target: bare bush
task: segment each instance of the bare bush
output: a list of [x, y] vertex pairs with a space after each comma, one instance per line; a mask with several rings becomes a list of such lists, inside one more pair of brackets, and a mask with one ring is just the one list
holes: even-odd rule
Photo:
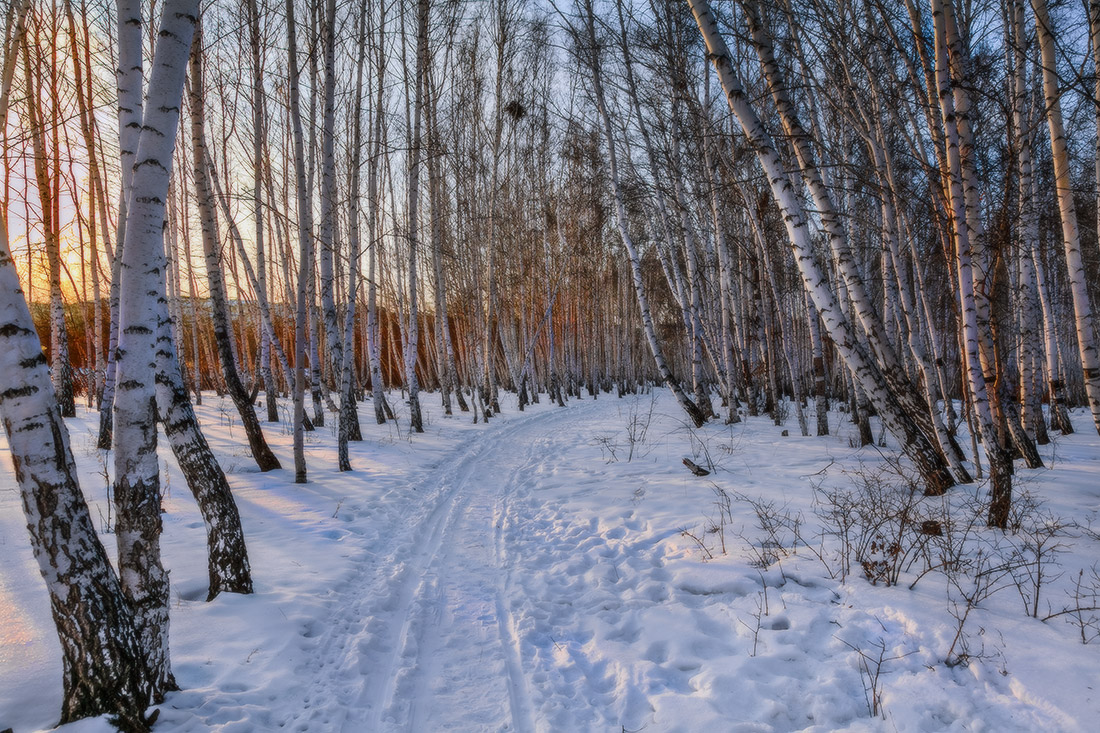
[[832, 576], [845, 580], [857, 567], [871, 584], [896, 585], [903, 571], [919, 558], [929, 558], [928, 547], [931, 537], [942, 536], [943, 524], [940, 505], [923, 501], [923, 493], [916, 479], [895, 465], [888, 464], [877, 468], [861, 465], [857, 470], [844, 472], [851, 480], [851, 486], [827, 489], [820, 480], [814, 487], [814, 511], [822, 523], [823, 546], [830, 548], [819, 555]]

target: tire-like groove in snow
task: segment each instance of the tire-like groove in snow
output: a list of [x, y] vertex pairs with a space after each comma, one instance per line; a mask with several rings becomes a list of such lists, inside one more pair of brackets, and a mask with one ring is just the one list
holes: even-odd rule
[[[522, 657], [514, 619], [509, 609], [506, 597], [511, 573], [509, 568], [507, 573], [498, 574], [495, 597], [498, 626], [509, 678], [508, 692], [514, 726], [517, 731], [534, 731], [535, 727], [531, 701], [522, 665]], [[506, 517], [503, 504], [505, 499], [500, 496], [493, 519], [494, 531], [494, 555], [498, 566], [502, 571], [506, 562], [503, 535], [503, 528]], [[530, 460], [524, 467], [530, 466]]]
[[[397, 617], [401, 619], [400, 630], [386, 646], [391, 651], [364, 691], [361, 706], [370, 710], [366, 730], [378, 731], [393, 727], [417, 730], [416, 724], [426, 713], [417, 706], [425, 698], [426, 674], [434, 668], [431, 652], [439, 647], [428, 634], [429, 623], [421, 621], [423, 616], [433, 616], [438, 627], [443, 611], [453, 611], [453, 604], [447, 601], [447, 566], [452, 560], [451, 554], [438, 555], [446, 537], [449, 549], [457, 551], [454, 535], [459, 534], [458, 525], [467, 518], [469, 505], [490, 499], [489, 491], [481, 481], [474, 482], [473, 492], [462, 492], [487, 452], [510, 450], [521, 444], [520, 436], [534, 428], [537, 433], [526, 441], [524, 456], [500, 484], [501, 488], [495, 497], [497, 505], [527, 471], [546, 456], [535, 451], [539, 444], [536, 438], [548, 429], [548, 425], [576, 417], [575, 410], [555, 410], [523, 418], [513, 418], [492, 432], [487, 431], [473, 448], [463, 455], [461, 468], [428, 520], [430, 529], [429, 544], [409, 561], [398, 590]], [[494, 564], [493, 608], [506, 680], [512, 731], [535, 731], [518, 646], [502, 596], [505, 589], [499, 581], [501, 558], [494, 528], [491, 555], [485, 559]], [[398, 685], [414, 690], [406, 699], [398, 699]], [[485, 670], [484, 656], [487, 650], [483, 644], [476, 667]], [[496, 514], [484, 510], [483, 523], [497, 520]], [[435, 604], [425, 599], [429, 592], [439, 597]], [[458, 595], [474, 595], [463, 586], [458, 589]], [[406, 704], [409, 708], [403, 721], [401, 714]], [[493, 509], [492, 505], [477, 507], [483, 510]], [[482, 688], [477, 691], [483, 695], [488, 691]]]
[[[436, 626], [446, 609], [446, 572], [450, 553], [439, 553], [444, 546], [449, 547], [472, 502], [484, 503], [486, 561], [494, 566], [487, 601], [493, 613], [511, 726], [504, 730], [534, 731], [535, 723], [514, 622], [508, 609], [506, 559], [501, 533], [506, 495], [514, 490], [526, 472], [546, 458], [546, 444], [537, 438], [565, 419], [576, 419], [585, 402], [499, 422], [458, 445], [435, 470], [429, 470], [407, 490], [424, 494], [424, 500], [408, 506], [414, 515], [412, 521], [394, 522], [378, 545], [393, 549], [386, 556], [364, 553], [330, 602], [331, 611], [324, 627], [324, 636], [301, 672], [311, 680], [301, 713], [285, 723], [286, 729], [305, 731], [324, 725], [326, 729], [351, 732], [410, 729], [425, 712], [416, 708], [416, 699], [399, 699], [399, 693], [411, 687], [414, 698], [426, 700], [427, 673], [431, 671], [432, 638], [423, 638], [426, 630]], [[491, 453], [525, 446], [524, 457], [492, 461], [493, 468], [508, 467], [508, 473], [488, 485], [471, 479]]]

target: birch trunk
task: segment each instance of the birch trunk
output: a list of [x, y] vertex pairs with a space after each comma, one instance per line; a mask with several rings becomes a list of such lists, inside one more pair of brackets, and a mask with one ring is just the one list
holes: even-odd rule
[[[321, 51], [324, 68], [322, 103], [319, 218], [317, 243], [318, 249], [320, 297], [326, 348], [325, 353], [327, 362], [324, 366], [331, 384], [341, 374], [344, 348], [335, 305], [337, 284], [334, 263], [335, 252], [336, 200], [335, 123], [335, 95], [336, 75], [335, 62], [336, 0], [324, 0], [324, 16], [321, 26]], [[316, 373], [319, 377], [322, 364], [316, 363]], [[311, 351], [311, 364], [314, 356], [319, 360], [319, 355]], [[320, 388], [320, 379], [316, 379], [315, 388]], [[319, 339], [319, 333], [314, 338]]]
[[[1019, 339], [1021, 355], [1021, 400], [1024, 406], [1024, 426], [1041, 445], [1049, 442], [1041, 407], [1040, 390], [1036, 388], [1035, 368], [1040, 360], [1040, 306], [1038, 300], [1038, 284], [1032, 253], [1039, 250], [1039, 220], [1033, 193], [1033, 167], [1031, 155], [1034, 136], [1027, 101], [1030, 96], [1026, 79], [1028, 64], [1025, 48], [1026, 30], [1023, 0], [1012, 0], [1007, 33], [1012, 49], [1009, 60], [1012, 77], [1012, 108], [1016, 159], [1019, 179], [1018, 201], [1020, 222], [1018, 227], [1016, 263], [1018, 267], [1017, 299], [1020, 328]], [[1052, 421], [1055, 411], [1055, 396], [1051, 394]]]
[[1100, 105], [1096, 105], [1100, 97], [1100, 0], [1089, 0], [1088, 12], [1090, 33], [1090, 43], [1092, 52], [1094, 72], [1096, 76], [1093, 97], [1096, 139], [1095, 144], [1095, 158], [1094, 162], [1095, 172], [1097, 214], [1097, 233], [1100, 238]]
[[[70, 39], [70, 46], [80, 125], [88, 158], [89, 198], [89, 255], [93, 295], [92, 299], [94, 330], [92, 337], [94, 359], [93, 379], [89, 389], [94, 390], [94, 403], [98, 408], [102, 393], [103, 374], [105, 367], [102, 333], [103, 323], [103, 305], [101, 296], [100, 261], [96, 227], [98, 213], [104, 247], [110, 249], [103, 177], [101, 171], [94, 119], [90, 54], [91, 39], [86, 12], [82, 12], [82, 36], [78, 31], [71, 0], [65, 0], [64, 7]], [[79, 41], [82, 37], [85, 45], [83, 58], [80, 50]]]
[[360, 233], [359, 222], [360, 200], [360, 176], [362, 141], [362, 118], [363, 72], [367, 52], [366, 33], [367, 1], [362, 0], [358, 21], [358, 53], [357, 57], [354, 101], [352, 107], [352, 147], [351, 178], [349, 189], [349, 269], [347, 293], [347, 311], [345, 317], [343, 338], [346, 347], [343, 351], [340, 376], [340, 412], [338, 418], [338, 467], [340, 471], [351, 471], [348, 447], [349, 439], [361, 440], [353, 386], [354, 368], [354, 331], [356, 303], [360, 273]]
[[288, 72], [289, 112], [293, 142], [293, 152], [298, 210], [299, 267], [297, 288], [295, 330], [295, 362], [293, 447], [295, 468], [295, 483], [307, 482], [307, 469], [304, 456], [305, 398], [306, 384], [305, 360], [307, 345], [307, 319], [309, 282], [312, 278], [313, 259], [312, 231], [313, 227], [310, 190], [307, 184], [299, 94], [299, 70], [297, 56], [297, 31], [294, 13], [294, 0], [287, 0], [285, 5], [288, 42]]
[[132, 175], [142, 121], [143, 103], [142, 36], [142, 3], [137, 0], [117, 0], [116, 5], [118, 52], [116, 75], [116, 83], [118, 94], [118, 110], [121, 187], [119, 198], [118, 229], [109, 290], [110, 324], [105, 381], [100, 413], [100, 427], [97, 448], [110, 449], [112, 442], [113, 403], [116, 385], [116, 362], [118, 338], [120, 272], [125, 245], [125, 227], [132, 184]]
[[156, 351], [156, 396], [158, 413], [171, 448], [202, 515], [207, 535], [209, 589], [207, 600], [212, 600], [223, 591], [247, 594], [253, 590], [248, 557], [238, 511], [225, 475], [201, 431], [182, 378], [168, 311], [162, 293], [159, 299]]
[[814, 380], [814, 401], [816, 417], [816, 436], [829, 435], [827, 386], [824, 359], [824, 355], [819, 318], [816, 310], [808, 293], [805, 297], [807, 312], [807, 321], [810, 338]]
[[[258, 300], [261, 304], [260, 361], [260, 373], [264, 388], [268, 422], [278, 422], [277, 401], [277, 392], [271, 368], [271, 346], [273, 334], [263, 322], [263, 305], [267, 299], [267, 288], [264, 219], [262, 192], [263, 181], [265, 120], [266, 109], [261, 52], [260, 19], [256, 0], [247, 0], [246, 7], [249, 35], [250, 58], [252, 69], [252, 116], [253, 214], [255, 222], [255, 240], [258, 276], [255, 288]], [[266, 319], [270, 323], [270, 313]]]
[[989, 524], [1003, 528], [1011, 498], [1011, 460], [1002, 446], [1001, 437], [997, 434], [981, 352], [983, 336], [980, 329], [971, 237], [976, 233], [970, 225], [976, 214], [968, 209], [966, 186], [974, 182], [964, 170], [964, 150], [956, 110], [955, 84], [949, 64], [949, 49], [957, 44], [957, 34], [947, 14], [954, 10], [941, 0], [931, 0], [934, 25], [936, 78], [946, 149], [948, 188], [951, 219], [954, 229], [955, 256], [964, 362], [976, 426], [988, 460], [993, 498], [989, 509]]
[[1076, 332], [1085, 388], [1095, 427], [1100, 433], [1100, 360], [1091, 305], [1088, 294], [1071, 177], [1070, 163], [1061, 108], [1054, 31], [1045, 0], [1030, 0], [1035, 15], [1042, 60], [1042, 73], [1046, 115], [1050, 135], [1056, 190], [1061, 218], [1063, 242], [1070, 287], [1076, 322]]
[[148, 99], [132, 169], [132, 188], [125, 221], [125, 247], [122, 253], [116, 387], [113, 422], [113, 446], [115, 462], [114, 496], [118, 509], [116, 528], [122, 588], [134, 612], [136, 629], [147, 657], [153, 700], [159, 702], [166, 692], [176, 687], [169, 660], [168, 641], [169, 580], [160, 560], [160, 468], [157, 453], [155, 382], [157, 323], [157, 294], [163, 291], [163, 228], [188, 55], [198, 16], [198, 0], [168, 0], [164, 6], [147, 94]]
[[847, 287], [853, 309], [872, 353], [881, 365], [880, 373], [889, 386], [893, 398], [899, 403], [909, 419], [924, 433], [926, 442], [931, 442], [934, 433], [929, 406], [922, 399], [906, 376], [904, 367], [886, 333], [883, 322], [864, 284], [838, 212], [819, 169], [815, 162], [809, 134], [802, 125], [788, 92], [785, 79], [775, 58], [772, 43], [763, 26], [756, 1], [743, 0], [741, 4], [745, 11], [753, 43], [785, 133], [790, 140], [805, 185], [820, 216], [821, 225], [825, 232], [837, 271]]
[[[67, 432], [54, 396], [46, 362], [9, 248], [7, 178], [0, 204], [0, 410], [20, 491], [32, 547], [49, 595], [52, 615], [62, 651], [63, 699], [60, 724], [106, 713], [118, 716], [119, 728], [131, 731], [148, 730], [144, 714], [150, 699], [150, 687], [144, 664], [144, 656], [129, 607], [96, 531], [78, 484]], [[8, 4], [5, 20], [0, 86], [0, 119], [7, 119], [11, 86], [31, 0]]]
[[[59, 189], [58, 155], [56, 145], [52, 146], [53, 160], [47, 150], [48, 145], [45, 112], [42, 105], [43, 87], [56, 73], [50, 69], [44, 69], [37, 53], [34, 65], [26, 32], [22, 36], [24, 69], [27, 81], [26, 107], [29, 120], [29, 135], [32, 141], [34, 175], [39, 195], [40, 209], [48, 269], [51, 376], [58, 405], [63, 417], [75, 417], [75, 400], [73, 391], [68, 332], [66, 327], [61, 286], [60, 224], [56, 207]], [[56, 84], [51, 83], [50, 95], [56, 98], [57, 93]], [[55, 142], [59, 133], [55, 126], [51, 125]]]
[[[718, 262], [720, 339], [722, 370], [721, 376], [728, 410], [726, 424], [737, 424], [740, 420], [735, 378], [737, 361], [732, 312], [734, 296], [731, 291], [733, 282], [733, 267], [729, 244], [721, 217], [722, 206], [719, 197], [720, 186], [718, 164], [712, 152], [713, 140], [706, 138], [703, 142], [705, 163], [710, 187], [710, 211]], [[705, 90], [705, 100], [704, 109], [709, 116], [711, 105], [710, 76], [706, 75], [704, 80]], [[617, 7], [622, 25], [621, 2]]]
[[1066, 405], [1065, 394], [1065, 384], [1062, 371], [1063, 363], [1057, 332], [1057, 325], [1047, 283], [1044, 264], [1036, 241], [1031, 253], [1031, 262], [1034, 268], [1036, 280], [1036, 286], [1042, 314], [1051, 419], [1051, 428], [1066, 434], [1072, 434], [1074, 430]]
[[407, 214], [408, 262], [408, 311], [407, 340], [404, 355], [406, 380], [409, 392], [410, 420], [411, 429], [418, 433], [424, 432], [419, 399], [419, 385], [416, 370], [419, 336], [418, 309], [418, 272], [417, 254], [419, 242], [419, 230], [418, 211], [422, 137], [421, 126], [424, 98], [423, 91], [428, 60], [428, 38], [429, 0], [419, 0], [418, 4], [416, 69], [409, 169], [407, 187], [408, 191]]
[[657, 338], [649, 303], [644, 286], [640, 255], [629, 230], [623, 197], [620, 186], [617, 155], [601, 79], [601, 64], [595, 33], [594, 13], [591, 0], [585, 0], [587, 43], [591, 56], [586, 60], [592, 73], [592, 85], [602, 130], [607, 146], [609, 176], [619, 234], [630, 263], [635, 293], [648, 345], [662, 379], [672, 392], [695, 426], [700, 428], [706, 421], [706, 414], [687, 394], [673, 375]]
[[146, 669], [144, 641], [136, 632], [134, 615], [99, 539], [78, 482], [67, 431], [56, 402], [41, 344], [20, 286], [18, 274], [8, 246], [7, 214], [0, 221], [0, 412], [6, 432], [32, 546], [50, 598], [50, 607], [62, 651], [63, 704], [59, 725], [102, 714], [119, 715], [119, 728], [131, 731], [148, 731], [144, 716], [156, 684]]
[[252, 454], [261, 472], [281, 468], [280, 463], [266, 442], [250, 396], [239, 375], [229, 311], [229, 306], [217, 237], [217, 226], [214, 196], [210, 178], [217, 172], [209, 163], [205, 137], [205, 112], [202, 49], [202, 31], [200, 26], [195, 33], [193, 50], [190, 56], [190, 105], [195, 189], [200, 218], [203, 245], [216, 347], [227, 389], [241, 419]]
[[800, 199], [794, 190], [769, 136], [749, 102], [734, 68], [731, 54], [718, 31], [713, 13], [705, 0], [689, 0], [689, 4], [717, 72], [731, 109], [738, 119], [748, 142], [765, 172], [773, 195], [780, 210], [803, 281], [840, 355], [873, 402], [888, 429], [896, 436], [902, 449], [911, 459], [927, 484], [926, 490], [937, 495], [955, 483], [943, 457], [907, 410], [900, 405], [875, 365], [864, 352], [850, 323], [845, 316], [824, 274], [817, 263]]

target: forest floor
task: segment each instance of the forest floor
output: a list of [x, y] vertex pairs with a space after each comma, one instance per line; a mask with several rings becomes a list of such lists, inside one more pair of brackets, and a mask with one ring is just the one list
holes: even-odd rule
[[[576, 400], [559, 409], [544, 401], [518, 413], [509, 394], [501, 416], [477, 425], [467, 415], [443, 416], [436, 395], [424, 394], [426, 433], [409, 436], [406, 419], [374, 426], [369, 402], [360, 407], [365, 441], [351, 446], [352, 473], [337, 472], [334, 427], [307, 434], [308, 485], [292, 484], [291, 437], [285, 425], [266, 425], [269, 440], [287, 470], [257, 473], [231, 402], [207, 394], [197, 412], [230, 480], [242, 515], [256, 587], [252, 596], [224, 595], [207, 604], [203, 522], [170, 453], [164, 446], [164, 555], [173, 586], [172, 657], [180, 690], [163, 703], [156, 731], [828, 731], [1089, 731], [1100, 717], [1100, 611], [1086, 610], [1040, 619], [1066, 609], [1095, 607], [1100, 596], [1100, 441], [1084, 413], [1073, 413], [1079, 432], [1042, 448], [1047, 469], [1018, 469], [1013, 532], [993, 532], [980, 526], [985, 485], [958, 486], [942, 499], [911, 493], [888, 459], [893, 451], [852, 446], [852, 427], [843, 413], [830, 414], [831, 437], [801, 437], [793, 414], [781, 428], [765, 417], [692, 429], [667, 392]], [[6, 444], [0, 440], [0, 730], [47, 730], [60, 715], [61, 663], [44, 587], [31, 554]], [[82, 409], [68, 424], [84, 490], [109, 552], [114, 554], [102, 453], [94, 449], [96, 414]], [[110, 730], [101, 718], [66, 726], [71, 733]], [[697, 478], [681, 465], [685, 456], [713, 471]]]

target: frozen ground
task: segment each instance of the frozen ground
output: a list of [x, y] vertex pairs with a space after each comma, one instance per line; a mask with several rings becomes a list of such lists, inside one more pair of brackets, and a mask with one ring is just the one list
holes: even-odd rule
[[[1100, 716], [1100, 639], [1082, 645], [1096, 612], [1065, 614], [1044, 622], [1024, 615], [1034, 599], [1034, 570], [1042, 570], [1038, 616], [1096, 603], [1088, 588], [1100, 551], [1100, 442], [1083, 413], [1074, 414], [1079, 432], [1042, 449], [1049, 469], [1018, 472], [1018, 485], [1043, 506], [1020, 514], [1021, 531], [1002, 536], [970, 525], [965, 506], [982, 500], [982, 486], [957, 487], [946, 500], [918, 500], [911, 515], [943, 519], [943, 540], [905, 531], [862, 553], [842, 582], [842, 545], [829, 535], [822, 497], [884, 467], [879, 450], [852, 448], [845, 416], [831, 415], [835, 436], [802, 438], [792, 416], [787, 437], [765, 417], [689, 430], [668, 394], [572, 401], [563, 409], [544, 403], [474, 426], [466, 416], [443, 417], [433, 395], [425, 395], [427, 433], [407, 436], [405, 421], [378, 427], [364, 419], [365, 442], [352, 446], [353, 473], [338, 474], [331, 426], [307, 436], [310, 484], [294, 485], [288, 471], [256, 473], [231, 404], [208, 395], [199, 414], [235, 490], [249, 546], [257, 593], [206, 602], [203, 524], [172, 457], [163, 451], [167, 486], [164, 552], [173, 585], [172, 656], [181, 688], [163, 704], [157, 731], [893, 731], [1089, 731]], [[0, 446], [0, 727], [22, 733], [51, 727], [60, 709], [60, 661], [45, 594], [30, 552], [6, 446]], [[99, 527], [108, 521], [102, 457], [94, 448], [94, 412], [68, 422], [84, 486]], [[862, 576], [860, 561], [902, 567], [898, 586], [872, 585]], [[291, 464], [290, 437], [283, 426], [267, 426], [268, 437], [285, 466]], [[716, 470], [709, 477], [692, 477], [680, 462], [685, 455]], [[950, 548], [966, 548], [959, 572], [944, 572]], [[66, 727], [72, 733], [110, 729], [98, 719]], [[977, 602], [959, 632], [968, 594]]]

